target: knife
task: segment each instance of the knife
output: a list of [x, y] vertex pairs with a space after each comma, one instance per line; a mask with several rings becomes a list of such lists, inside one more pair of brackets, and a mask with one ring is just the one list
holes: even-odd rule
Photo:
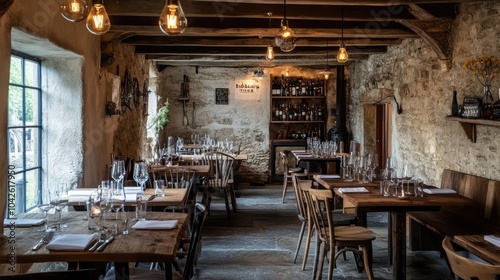
[[42, 238], [32, 249], [34, 251], [38, 250], [39, 249], [45, 244], [49, 243], [52, 239], [54, 235], [54, 233], [52, 230], [51, 232], [47, 232]]
[[102, 252], [106, 246], [114, 240], [114, 236], [110, 236], [109, 238], [105, 240], [103, 244], [98, 247], [97, 250], [98, 252]]

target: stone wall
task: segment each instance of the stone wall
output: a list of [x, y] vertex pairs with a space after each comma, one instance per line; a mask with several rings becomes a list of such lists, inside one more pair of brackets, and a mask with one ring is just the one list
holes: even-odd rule
[[[472, 143], [465, 135], [459, 123], [446, 121], [444, 117], [451, 113], [452, 90], [456, 88], [458, 92], [458, 99], [460, 104], [464, 96], [481, 96], [483, 88], [470, 71], [462, 69], [463, 63], [471, 57], [479, 57], [489, 55], [500, 57], [500, 26], [497, 21], [500, 16], [500, 1], [485, 1], [481, 2], [461, 4], [453, 30], [451, 67], [446, 67], [446, 63], [440, 62], [432, 49], [422, 39], [405, 40], [401, 45], [389, 48], [387, 54], [373, 55], [367, 60], [357, 62], [350, 65], [352, 90], [349, 106], [349, 126], [355, 140], [363, 144], [363, 124], [368, 125], [363, 116], [363, 104], [372, 103], [383, 97], [394, 94], [403, 107], [403, 114], [397, 115], [393, 103], [392, 124], [392, 155], [397, 158], [398, 163], [406, 162], [410, 165], [414, 176], [424, 179], [426, 183], [440, 186], [440, 178], [444, 168], [500, 180], [500, 127], [477, 125], [477, 143]], [[497, 77], [492, 91], [497, 94], [500, 81]], [[494, 94], [495, 101], [498, 96]]]
[[[269, 129], [270, 107], [270, 88], [269, 75], [280, 76], [288, 70], [290, 77], [321, 78], [317, 70], [298, 68], [279, 68], [263, 69], [267, 77], [259, 78], [253, 78], [254, 68], [216, 68], [198, 67], [198, 74], [195, 67], [168, 67], [157, 78], [158, 89], [156, 93], [160, 97], [158, 103], [162, 103], [168, 98], [170, 105], [170, 121], [167, 125], [160, 141], [162, 147], [167, 136], [182, 136], [186, 141], [190, 141], [190, 135], [196, 133], [201, 135], [207, 134], [220, 139], [231, 139], [236, 143], [241, 143], [241, 152], [248, 155], [248, 160], [241, 166], [240, 175], [242, 181], [262, 180], [267, 182], [269, 178]], [[235, 94], [235, 80], [248, 80], [255, 79], [259, 84], [259, 92], [246, 100]], [[183, 113], [182, 102], [176, 100], [181, 94], [181, 85], [184, 74], [190, 78], [190, 101], [186, 103], [186, 111], [190, 125], [183, 125]], [[215, 105], [215, 88], [229, 88], [229, 105]], [[334, 105], [335, 98], [334, 85], [334, 74], [328, 82], [328, 112]], [[193, 101], [196, 105], [196, 113], [195, 126], [192, 125]], [[333, 117], [329, 116], [328, 129], [333, 125]]]

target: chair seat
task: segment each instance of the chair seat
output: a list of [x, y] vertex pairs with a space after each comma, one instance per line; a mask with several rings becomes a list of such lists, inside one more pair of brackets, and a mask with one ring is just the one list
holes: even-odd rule
[[302, 168], [298, 167], [296, 168], [289, 168], [288, 172], [291, 174], [292, 173], [302, 172]]
[[374, 233], [370, 230], [364, 227], [358, 226], [336, 226], [335, 229], [335, 239], [338, 241], [370, 241], [375, 239], [376, 237]]
[[235, 182], [234, 181], [233, 179], [228, 179], [227, 184], [228, 185], [223, 185], [221, 180], [211, 179], [210, 178], [208, 186], [209, 185], [211, 187], [216, 187], [221, 188], [227, 187]]

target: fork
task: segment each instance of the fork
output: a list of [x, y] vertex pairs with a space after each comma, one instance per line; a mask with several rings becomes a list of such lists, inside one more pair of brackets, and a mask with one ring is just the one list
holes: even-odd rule
[[105, 242], [106, 238], [106, 233], [102, 232], [101, 231], [99, 238], [99, 239], [93, 246], [88, 249], [89, 252], [93, 252], [94, 251], [101, 245]]
[[53, 237], [54, 236], [54, 232], [52, 230], [51, 232], [47, 232], [42, 238], [32, 249], [34, 251], [35, 251], [39, 249], [45, 244], [49, 243], [50, 241]]

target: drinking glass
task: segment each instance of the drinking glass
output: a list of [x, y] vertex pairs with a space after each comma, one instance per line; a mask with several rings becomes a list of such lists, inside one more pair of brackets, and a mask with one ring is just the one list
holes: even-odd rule
[[51, 229], [49, 229], [48, 222], [48, 211], [50, 211], [53, 207], [54, 209], [54, 204], [50, 203], [50, 190], [46, 190], [45, 194], [42, 190], [38, 190], [38, 199], [39, 203], [37, 206], [44, 214], [45, 226], [43, 231], [51, 231]]
[[111, 176], [116, 183], [118, 185], [125, 175], [125, 165], [123, 160], [114, 160], [112, 166]]
[[60, 228], [59, 229], [67, 227], [67, 225], [66, 224], [62, 224], [62, 217], [61, 213], [63, 209], [67, 206], [68, 202], [68, 192], [66, 187], [64, 188], [51, 193], [55, 194], [52, 196], [51, 200], [51, 204], [53, 204], [56, 212], [57, 216], [56, 228]]
[[140, 161], [139, 161], [134, 164], [134, 171], [133, 175], [134, 179], [141, 187], [144, 192], [144, 184], [149, 178], [147, 167], [144, 162]]
[[100, 217], [98, 226], [101, 231], [105, 230], [104, 229], [104, 225], [103, 222], [105, 215], [109, 210], [111, 208], [110, 199], [111, 192], [111, 188], [106, 187], [104, 186], [100, 186], [97, 191], [96, 195], [94, 198], [94, 204], [99, 210]]
[[177, 140], [176, 144], [177, 148], [177, 155], [180, 155], [180, 153], [184, 145], [184, 143], [183, 138], [179, 137]]
[[164, 197], [165, 181], [166, 180], [155, 180], [154, 183], [155, 192], [155, 196], [162, 197]]
[[123, 186], [119, 184], [115, 184], [114, 188], [112, 190], [110, 198], [110, 206], [111, 210], [113, 210], [115, 214], [115, 228], [113, 231], [114, 234], [119, 234], [120, 230], [119, 223], [119, 211], [123, 208], [125, 200], [125, 194]]

